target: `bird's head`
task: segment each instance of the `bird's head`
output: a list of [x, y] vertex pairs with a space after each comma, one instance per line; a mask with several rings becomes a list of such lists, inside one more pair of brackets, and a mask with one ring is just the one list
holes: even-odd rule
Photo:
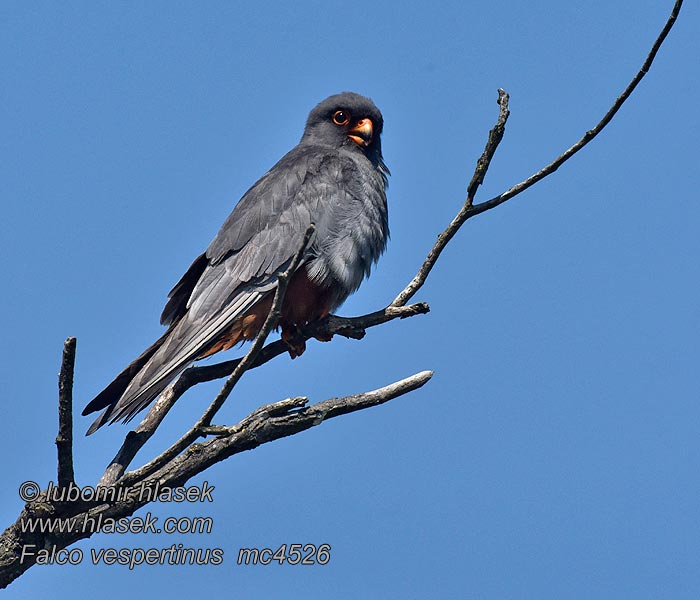
[[310, 112], [301, 142], [317, 143], [339, 147], [345, 146], [358, 149], [368, 156], [375, 164], [381, 160], [381, 144], [380, 137], [383, 126], [383, 118], [381, 112], [370, 99], [352, 92], [345, 92], [331, 96], [320, 103]]

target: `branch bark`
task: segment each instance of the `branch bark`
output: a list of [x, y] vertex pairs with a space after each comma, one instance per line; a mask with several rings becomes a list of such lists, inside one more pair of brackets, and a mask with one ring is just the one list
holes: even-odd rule
[[59, 486], [66, 486], [74, 481], [73, 450], [72, 446], [73, 441], [72, 395], [77, 338], [71, 337], [65, 340], [62, 360], [62, 364], [59, 376], [59, 396], [58, 411], [59, 421], [58, 434], [55, 441], [58, 455], [57, 481]]

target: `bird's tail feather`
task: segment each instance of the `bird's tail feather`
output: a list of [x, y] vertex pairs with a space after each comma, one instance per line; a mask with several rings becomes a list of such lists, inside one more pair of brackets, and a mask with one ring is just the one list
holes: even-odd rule
[[170, 329], [133, 361], [99, 394], [90, 402], [87, 405], [82, 412], [83, 417], [87, 415], [102, 409], [106, 409], [87, 431], [86, 435], [89, 435], [103, 425], [109, 418], [111, 414], [110, 408], [113, 408], [119, 400], [131, 382], [143, 367], [164, 343], [170, 333]]
[[263, 295], [256, 292], [245, 295], [233, 302], [215, 318], [206, 323], [193, 323], [188, 320], [188, 315], [174, 325], [158, 340], [129, 365], [108, 387], [86, 406], [83, 415], [105, 408], [85, 434], [89, 435], [108, 422], [113, 422], [122, 419], [126, 422], [132, 418], [162, 392], [173, 379], [193, 362], [204, 355], [208, 349], [222, 334], [228, 330], [239, 316], [246, 311]]

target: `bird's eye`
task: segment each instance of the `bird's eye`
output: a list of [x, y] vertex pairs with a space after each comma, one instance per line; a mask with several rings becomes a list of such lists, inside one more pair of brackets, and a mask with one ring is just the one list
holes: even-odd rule
[[339, 110], [334, 113], [333, 117], [333, 121], [336, 125], [341, 126], [347, 125], [350, 121], [350, 117], [349, 113], [343, 110]]

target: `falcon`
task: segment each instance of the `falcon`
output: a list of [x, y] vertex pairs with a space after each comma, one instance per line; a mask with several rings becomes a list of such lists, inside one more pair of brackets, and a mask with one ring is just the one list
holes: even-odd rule
[[149, 405], [184, 369], [198, 360], [257, 336], [268, 314], [277, 284], [277, 275], [289, 266], [302, 245], [308, 226], [314, 223], [315, 229], [298, 267], [290, 279], [281, 310], [279, 326], [292, 358], [301, 355], [306, 347], [293, 336], [299, 327], [322, 318], [339, 307], [360, 285], [384, 250], [389, 236], [386, 191], [389, 172], [383, 160], [381, 148], [382, 114], [370, 99], [348, 91], [325, 99], [310, 112], [300, 142], [243, 195], [205, 252], [197, 257], [169, 294], [160, 321], [169, 328], [83, 409], [83, 415], [103, 410], [87, 431], [87, 436], [108, 422], [128, 421]]

